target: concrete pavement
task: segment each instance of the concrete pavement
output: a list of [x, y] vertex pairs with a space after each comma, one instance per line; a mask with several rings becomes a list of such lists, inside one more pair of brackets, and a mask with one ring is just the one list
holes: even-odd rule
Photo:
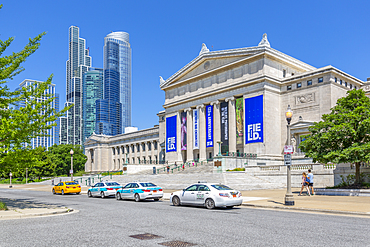
[[[370, 197], [352, 196], [328, 196], [322, 195], [308, 196], [303, 193], [302, 196], [298, 196], [300, 188], [293, 188], [292, 190], [294, 195], [295, 205], [293, 206], [284, 206], [284, 197], [286, 190], [282, 189], [268, 190], [256, 190], [242, 191], [243, 199], [243, 206], [258, 208], [281, 210], [291, 210], [303, 212], [339, 214], [346, 215], [354, 215], [366, 217], [370, 217]], [[22, 204], [17, 204], [17, 201], [13, 201], [6, 199], [0, 197], [0, 201], [5, 202], [10, 210], [4, 211], [0, 211], [0, 219], [11, 219], [42, 216], [73, 212], [73, 209], [69, 208], [65, 208], [48, 205], [36, 205], [23, 200]], [[52, 185], [40, 184], [15, 185], [10, 189], [8, 185], [0, 184], [0, 188], [5, 188], [10, 190], [15, 189], [26, 190], [43, 191], [50, 192], [51, 197]], [[170, 194], [173, 190], [164, 190], [164, 200], [169, 200]], [[82, 186], [82, 194], [86, 194], [88, 187], [86, 186]]]

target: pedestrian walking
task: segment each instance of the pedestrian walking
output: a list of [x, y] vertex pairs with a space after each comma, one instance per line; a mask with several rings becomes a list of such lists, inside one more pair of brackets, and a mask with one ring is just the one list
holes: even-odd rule
[[167, 173], [169, 173], [170, 167], [171, 166], [167, 165]]
[[307, 176], [309, 180], [309, 188], [311, 188], [311, 194], [314, 195], [315, 195], [314, 191], [313, 182], [314, 175], [312, 174], [311, 169], [308, 170], [308, 174]]
[[183, 171], [185, 168], [185, 164], [183, 164], [182, 167]]
[[304, 188], [308, 189], [307, 190], [307, 194], [310, 196], [311, 195], [309, 189], [308, 184], [309, 186], [309, 181], [306, 173], [304, 171], [302, 174], [302, 180], [301, 184], [302, 184], [301, 190], [299, 194], [300, 197]]

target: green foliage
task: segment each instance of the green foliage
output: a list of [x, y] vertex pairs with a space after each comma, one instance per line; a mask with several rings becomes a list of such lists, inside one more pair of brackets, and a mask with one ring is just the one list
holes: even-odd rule
[[356, 183], [360, 182], [359, 168], [361, 163], [370, 161], [370, 99], [366, 97], [364, 91], [355, 89], [347, 92], [347, 96], [338, 100], [336, 105], [331, 109], [331, 113], [322, 115], [322, 121], [314, 123], [309, 129], [310, 135], [305, 136], [305, 140], [301, 143], [299, 147], [307, 156], [312, 158], [314, 162], [327, 163], [331, 162], [336, 163], [350, 163], [356, 165]]
[[8, 209], [5, 203], [0, 201], [0, 210], [8, 210]]
[[229, 169], [226, 171], [245, 171], [245, 168], [235, 168], [231, 170]]
[[71, 158], [70, 151], [72, 148], [74, 152], [73, 157], [73, 168], [74, 172], [76, 172], [84, 170], [84, 167], [87, 160], [87, 155], [83, 154], [82, 147], [79, 145], [66, 144], [68, 145], [54, 145], [49, 148], [48, 155], [52, 163], [56, 164], [55, 171], [56, 176], [64, 175], [68, 176], [71, 166]]
[[[65, 108], [60, 112], [56, 112], [51, 103], [54, 100], [53, 95], [46, 94], [45, 91], [50, 85], [52, 80], [52, 74], [46, 81], [25, 87], [15, 91], [12, 91], [5, 85], [17, 75], [24, 70], [22, 63], [39, 48], [41, 39], [45, 35], [45, 31], [34, 38], [30, 38], [27, 45], [20, 52], [14, 52], [7, 56], [2, 55], [12, 43], [14, 40], [14, 36], [4, 41], [0, 40], [0, 171], [6, 169], [11, 166], [16, 174], [29, 164], [20, 161], [22, 160], [33, 163], [33, 165], [41, 165], [32, 158], [33, 153], [26, 149], [27, 154], [23, 154], [23, 143], [29, 143], [32, 138], [47, 135], [47, 131], [57, 124], [54, 122], [67, 111], [72, 106]], [[44, 157], [39, 162], [47, 162]], [[50, 99], [43, 100], [39, 100], [41, 97]], [[13, 163], [12, 159], [17, 159]], [[43, 174], [37, 174], [38, 177]]]
[[[333, 187], [328, 187], [331, 188], [346, 188], [351, 187], [356, 184], [356, 179], [355, 174], [350, 174], [346, 176], [340, 175], [340, 176], [342, 180], [339, 184]], [[370, 188], [370, 183], [367, 183], [365, 178], [370, 179], [370, 174], [368, 174], [360, 173], [360, 182], [357, 184], [361, 186], [361, 187]]]

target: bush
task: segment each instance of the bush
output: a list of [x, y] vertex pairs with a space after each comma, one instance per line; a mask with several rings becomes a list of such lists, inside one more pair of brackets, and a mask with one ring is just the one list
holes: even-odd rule
[[227, 171], [245, 171], [245, 168], [236, 168], [232, 170], [228, 169]]
[[8, 209], [5, 203], [0, 201], [0, 210], [8, 210]]

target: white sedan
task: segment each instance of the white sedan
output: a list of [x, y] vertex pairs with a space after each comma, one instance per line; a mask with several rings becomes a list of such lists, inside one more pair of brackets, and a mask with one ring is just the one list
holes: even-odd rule
[[207, 183], [197, 183], [199, 184], [194, 184], [185, 189], [171, 193], [170, 201], [172, 202], [174, 206], [185, 205], [189, 205], [204, 206], [208, 209], [212, 209], [216, 207], [225, 207], [230, 208], [241, 205], [243, 200], [241, 192], [232, 189], [226, 186], [221, 184]]

